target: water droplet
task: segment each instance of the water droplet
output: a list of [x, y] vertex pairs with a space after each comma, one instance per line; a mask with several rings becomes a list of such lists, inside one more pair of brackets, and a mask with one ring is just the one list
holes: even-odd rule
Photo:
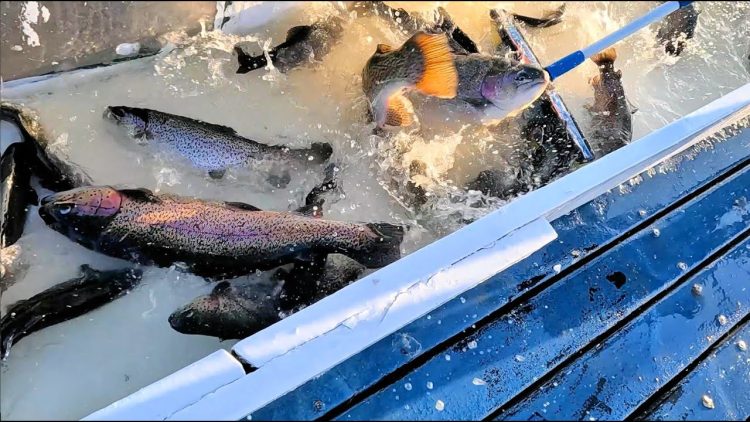
[[474, 378], [472, 381], [472, 384], [477, 386], [486, 385], [486, 382], [483, 380], [478, 378]]
[[443, 411], [445, 407], [445, 403], [441, 400], [437, 400], [435, 406], [435, 408], [439, 411]]
[[693, 295], [698, 296], [702, 295], [703, 289], [703, 287], [702, 286], [698, 284], [694, 284], [691, 291]]
[[718, 321], [721, 326], [722, 324], [722, 326], [727, 324], [728, 320], [726, 316], [722, 314], [717, 317], [717, 321]]
[[739, 340], [737, 343], [737, 347], [742, 351], [747, 351], [748, 348], [746, 342], [743, 340]]
[[412, 384], [410, 383], [406, 383], [405, 382], [404, 387], [407, 391], [411, 391], [412, 389]]
[[446, 361], [450, 361], [451, 360], [451, 356], [449, 355], [445, 355], [445, 359]]
[[525, 361], [525, 357], [521, 355], [517, 355], [516, 354], [515, 359], [517, 362], [521, 362]]
[[641, 217], [645, 217], [647, 213], [647, 211], [642, 209], [638, 211], [638, 212]]
[[460, 300], [462, 304], [465, 303], [466, 303], [466, 299], [464, 297], [460, 297]]
[[659, 237], [660, 235], [660, 230], [658, 228], [654, 228], [652, 231], [654, 237]]
[[553, 266], [553, 269], [556, 273], [560, 273], [562, 268], [561, 264], [557, 264]]
[[709, 409], [714, 409], [715, 407], [713, 400], [711, 397], [705, 394], [702, 397], [702, 402], [703, 406]]
[[473, 340], [467, 344], [469, 349], [474, 349], [478, 346], [476, 341], [474, 340]]
[[679, 262], [677, 265], [678, 268], [683, 271], [687, 270], [688, 267], [686, 263], [682, 262]]
[[428, 381], [426, 384], [427, 389], [432, 390], [434, 385], [433, 384], [431, 381]]

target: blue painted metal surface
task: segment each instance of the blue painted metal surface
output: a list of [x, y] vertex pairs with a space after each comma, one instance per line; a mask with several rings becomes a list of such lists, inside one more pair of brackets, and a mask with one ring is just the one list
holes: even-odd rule
[[[477, 324], [481, 327], [553, 283], [566, 277], [572, 269], [585, 264], [592, 254], [596, 255], [613, 243], [627, 238], [633, 228], [649, 224], [689, 196], [711, 184], [716, 180], [747, 166], [750, 155], [750, 131], [747, 127], [704, 152], [688, 151], [682, 156], [696, 156], [679, 164], [678, 171], [643, 175], [643, 181], [626, 194], [614, 192], [602, 196], [552, 223], [559, 235], [559, 239], [503, 273], [485, 282], [462, 297], [451, 301], [401, 330], [375, 344], [363, 352], [343, 362], [333, 369], [253, 413], [253, 419], [309, 419], [338, 416], [360, 401], [403, 377], [414, 367], [430, 360], [447, 359], [455, 342], [464, 338], [464, 331], [474, 331]], [[375, 412], [367, 417], [379, 417]]]
[[[654, 420], [740, 420], [750, 416], [750, 350], [747, 345], [750, 341], [750, 322], [740, 327], [729, 337], [707, 358], [695, 369], [665, 395], [657, 401], [657, 405], [637, 419]], [[706, 407], [703, 403], [704, 394], [712, 400], [714, 408]]]
[[[673, 294], [658, 303], [614, 335], [570, 365], [534, 393], [506, 412], [500, 414], [499, 419], [522, 420], [556, 419], [577, 420], [621, 420], [627, 417], [701, 355], [715, 342], [731, 330], [734, 325], [747, 322], [750, 315], [750, 241], [746, 240], [730, 251], [723, 257], [679, 287]], [[703, 290], [699, 296], [695, 294], [693, 285], [701, 285]]]
[[[453, 346], [446, 354], [452, 358], [448, 362], [444, 356], [437, 356], [347, 412], [341, 419], [425, 419], [432, 420], [481, 419], [505, 404], [563, 362], [633, 314], [663, 291], [683, 282], [690, 270], [710, 263], [712, 254], [732, 239], [750, 233], [750, 207], [747, 213], [736, 212], [737, 197], [750, 198], [750, 166], [743, 171], [631, 236], [582, 268], [570, 274], [536, 296], [519, 304], [510, 312]], [[737, 214], [731, 225], [717, 223]], [[446, 407], [436, 406], [436, 400], [441, 400]]]

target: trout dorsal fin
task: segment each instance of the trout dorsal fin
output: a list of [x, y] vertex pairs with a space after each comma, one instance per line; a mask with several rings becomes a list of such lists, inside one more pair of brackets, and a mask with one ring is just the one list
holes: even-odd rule
[[205, 127], [206, 129], [217, 132], [229, 135], [237, 135], [237, 132], [233, 128], [226, 126], [211, 123], [196, 119], [193, 119], [188, 117], [170, 114], [170, 118], [177, 120], [182, 120], [194, 124], [198, 124]]
[[376, 49], [376, 53], [381, 54], [385, 54], [394, 51], [393, 47], [387, 44], [382, 44], [382, 43], [377, 45]]
[[408, 45], [415, 46], [422, 56], [423, 64], [423, 71], [416, 83], [417, 90], [426, 95], [448, 99], [456, 97], [458, 85], [458, 75], [448, 39], [445, 34], [429, 34], [422, 32], [416, 34], [405, 43], [403, 48]]
[[263, 210], [259, 208], [246, 203], [238, 202], [224, 202], [225, 205], [229, 207], [235, 208], [246, 211], [261, 211]]
[[126, 196], [131, 199], [139, 201], [155, 203], [161, 202], [161, 199], [152, 192], [152, 191], [145, 188], [139, 188], [135, 189], [123, 189], [117, 190]]

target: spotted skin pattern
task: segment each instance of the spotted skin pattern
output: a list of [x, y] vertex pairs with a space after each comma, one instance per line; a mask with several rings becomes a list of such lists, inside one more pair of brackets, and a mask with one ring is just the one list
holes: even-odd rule
[[[383, 266], [399, 258], [403, 227], [384, 223], [366, 224], [325, 220], [289, 212], [261, 211], [247, 204], [207, 201], [164, 194], [156, 195], [147, 190], [116, 190], [110, 187], [88, 187], [60, 193], [44, 198], [39, 213], [49, 226], [88, 247], [108, 255], [148, 264], [167, 266], [182, 262], [193, 272], [206, 277], [220, 277], [245, 274], [256, 269], [269, 269], [312, 254], [342, 253], [371, 268]], [[109, 207], [103, 216], [99, 206], [103, 203], [118, 205], [114, 213]]]
[[155, 148], [187, 158], [195, 167], [211, 172], [216, 172], [235, 167], [248, 167], [264, 161], [287, 163], [294, 161], [320, 163], [328, 159], [332, 152], [330, 145], [316, 142], [309, 149], [291, 149], [282, 145], [267, 145], [240, 136], [231, 128], [154, 110], [121, 106], [112, 106], [107, 108], [104, 116], [128, 130], [130, 135], [146, 143], [152, 142]]

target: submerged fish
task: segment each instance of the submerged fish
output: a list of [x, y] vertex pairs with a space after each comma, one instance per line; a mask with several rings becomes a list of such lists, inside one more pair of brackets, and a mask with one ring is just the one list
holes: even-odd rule
[[291, 149], [282, 145], [267, 145], [240, 136], [231, 128], [154, 110], [121, 106], [111, 106], [106, 108], [105, 117], [128, 130], [129, 135], [143, 142], [152, 142], [156, 148], [160, 148], [188, 159], [194, 166], [207, 171], [212, 178], [221, 178], [228, 168], [250, 166], [264, 161], [285, 162], [293, 161], [318, 164], [326, 161], [332, 155], [332, 147], [326, 143], [314, 143], [308, 149]]
[[621, 70], [615, 70], [614, 65], [617, 55], [616, 50], [611, 47], [591, 57], [592, 61], [597, 64], [600, 73], [592, 78], [590, 82], [594, 89], [594, 104], [586, 107], [592, 114], [592, 147], [596, 156], [601, 157], [623, 146], [632, 140], [632, 118], [621, 80], [622, 74]]
[[80, 276], [54, 286], [28, 299], [19, 301], [9, 307], [5, 315], [0, 320], [0, 356], [3, 360], [8, 356], [11, 346], [22, 338], [36, 331], [75, 318], [100, 307], [120, 297], [138, 285], [141, 279], [142, 271], [135, 269], [123, 269], [111, 271], [100, 271], [93, 269], [87, 265], [82, 265]]
[[373, 117], [378, 127], [389, 126], [409, 126], [413, 121], [411, 102], [403, 94], [414, 89], [425, 95], [441, 98], [454, 98], [458, 87], [458, 77], [447, 37], [442, 34], [430, 34], [419, 32], [404, 42], [401, 48], [395, 49], [385, 44], [379, 44], [374, 54], [367, 62], [362, 72], [363, 90], [369, 102]]
[[63, 160], [50, 151], [51, 139], [42, 127], [35, 111], [17, 104], [3, 101], [0, 105], [0, 116], [5, 124], [9, 124], [17, 128], [23, 138], [23, 143], [27, 145], [26, 149], [29, 153], [24, 155], [30, 161], [26, 164], [38, 179], [41, 186], [47, 189], [55, 191], [68, 190], [73, 188], [92, 184], [89, 176], [80, 168]]
[[2, 220], [0, 224], [0, 250], [13, 244], [22, 236], [29, 207], [37, 204], [38, 200], [35, 192], [31, 186], [31, 176], [30, 159], [33, 153], [29, 144], [22, 142], [10, 145], [4, 152], [0, 161], [0, 175], [2, 179]]
[[666, 16], [663, 20], [657, 32], [657, 38], [664, 47], [666, 52], [671, 55], [676, 56], [680, 55], [686, 46], [686, 40], [693, 38], [697, 24], [699, 12], [695, 9], [694, 4], [690, 4], [679, 9]]
[[[344, 287], [358, 278], [366, 270], [363, 266], [341, 255], [329, 255], [320, 272], [310, 272], [296, 263], [290, 272], [281, 271], [274, 277], [284, 279], [283, 288], [279, 290], [274, 283], [241, 280], [233, 282], [225, 281], [220, 282], [209, 295], [199, 297], [171, 314], [168, 321], [174, 330], [184, 334], [206, 335], [223, 339], [239, 339], [247, 337], [265, 328], [282, 319], [282, 314], [292, 313], [303, 307], [307, 306]], [[307, 292], [301, 295], [300, 288]]]
[[[333, 46], [342, 37], [344, 20], [338, 16], [332, 15], [309, 25], [295, 26], [288, 30], [285, 42], [268, 51], [268, 56], [271, 60], [273, 65], [283, 73], [304, 64], [319, 61], [330, 52]], [[267, 58], [265, 54], [254, 56], [247, 54], [240, 46], [235, 45], [234, 49], [238, 56], [239, 67], [236, 73], [243, 74], [267, 65]]]
[[117, 189], [106, 186], [75, 189], [42, 198], [39, 214], [49, 226], [86, 247], [105, 254], [142, 263], [163, 266], [184, 263], [193, 273], [207, 277], [222, 277], [242, 275], [257, 269], [268, 269], [316, 254], [342, 253], [371, 268], [387, 265], [400, 257], [400, 246], [404, 232], [403, 227], [386, 223], [359, 223], [325, 220], [290, 212], [263, 211], [246, 203], [208, 201], [165, 194], [155, 194], [145, 189]]

